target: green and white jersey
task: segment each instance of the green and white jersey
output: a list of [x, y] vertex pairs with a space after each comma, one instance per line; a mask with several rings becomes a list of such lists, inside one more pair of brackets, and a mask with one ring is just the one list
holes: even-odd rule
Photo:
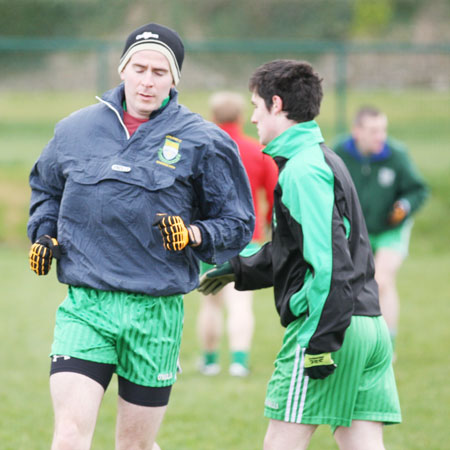
[[308, 121], [291, 127], [268, 144], [264, 151], [274, 158], [279, 168], [279, 178], [274, 195], [274, 218], [272, 240], [257, 253], [249, 257], [238, 257], [231, 260], [236, 277], [236, 288], [240, 290], [256, 289], [273, 286], [276, 306], [283, 326], [287, 325], [297, 318], [306, 317], [298, 332], [298, 343], [309, 352], [317, 353], [335, 351], [341, 347], [345, 331], [350, 323], [352, 315], [375, 316], [380, 315], [377, 286], [374, 277], [374, 263], [366, 227], [354, 185], [343, 161], [324, 145], [320, 129], [315, 121]]

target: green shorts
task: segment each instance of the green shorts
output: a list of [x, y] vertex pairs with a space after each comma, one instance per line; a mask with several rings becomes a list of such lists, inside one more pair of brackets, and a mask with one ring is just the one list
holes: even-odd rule
[[159, 387], [172, 385], [176, 379], [177, 367], [183, 324], [183, 297], [179, 295], [163, 297], [153, 297], [146, 295], [121, 292], [110, 292], [78, 287], [69, 287], [67, 297], [57, 310], [53, 344], [50, 355], [66, 355], [85, 360], [116, 365], [116, 373], [131, 382], [142, 386]]
[[304, 374], [304, 350], [297, 343], [298, 330], [305, 319], [300, 319], [293, 322], [287, 327], [282, 346], [275, 362], [275, 370], [268, 385], [265, 406], [265, 416], [270, 418], [287, 422], [306, 424], [329, 424], [334, 431], [339, 426], [350, 426], [353, 420], [361, 420], [381, 422], [388, 424], [399, 423], [401, 419], [399, 402], [392, 365], [392, 348], [386, 324], [381, 316], [376, 317], [354, 316], [346, 333], [342, 347], [331, 355], [338, 367], [333, 374], [322, 380], [311, 379]]
[[404, 222], [399, 226], [390, 230], [376, 234], [369, 234], [370, 243], [374, 254], [381, 248], [387, 248], [400, 252], [405, 258], [408, 254], [409, 244], [411, 232], [414, 220], [410, 219]]

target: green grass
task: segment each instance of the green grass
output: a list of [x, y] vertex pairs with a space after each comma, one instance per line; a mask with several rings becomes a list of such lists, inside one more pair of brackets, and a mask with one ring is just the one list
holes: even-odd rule
[[[266, 384], [271, 374], [274, 359], [281, 342], [282, 331], [275, 313], [270, 289], [255, 293], [256, 330], [251, 361], [252, 373], [248, 379], [232, 379], [225, 372], [214, 378], [206, 378], [199, 375], [195, 368], [198, 355], [195, 324], [199, 301], [197, 293], [188, 294], [185, 301], [186, 315], [181, 357], [183, 371], [174, 387], [170, 405], [158, 438], [163, 449], [260, 449], [267, 423], [262, 414]], [[0, 373], [0, 441], [3, 449], [47, 449], [51, 440], [52, 414], [48, 391], [48, 354], [51, 343], [55, 309], [65, 294], [65, 288], [56, 281], [53, 272], [48, 278], [37, 278], [27, 267], [27, 246], [2, 246], [0, 260], [2, 279], [3, 300], [0, 304], [2, 355], [3, 364]], [[441, 449], [446, 441], [450, 388], [447, 381], [449, 329], [446, 322], [449, 316], [447, 276], [450, 259], [448, 255], [423, 255], [419, 258], [413, 244], [412, 253], [401, 272], [399, 283], [403, 305], [400, 334], [398, 340], [398, 360], [395, 367], [404, 420], [402, 425], [385, 428], [385, 441], [388, 449]], [[104, 399], [94, 440], [93, 449], [113, 448], [113, 435], [117, 388], [115, 378]], [[312, 442], [311, 449], [336, 448], [327, 427], [321, 427]], [[229, 357], [223, 347], [222, 363], [225, 368]]]
[[[409, 256], [399, 274], [399, 287], [402, 305], [400, 329], [397, 345], [398, 360], [395, 367], [404, 420], [400, 426], [385, 427], [385, 442], [388, 450], [444, 449], [447, 445], [450, 386], [448, 382], [450, 330], [447, 324], [450, 317], [448, 275], [450, 264], [450, 154], [447, 149], [450, 138], [450, 93], [413, 92], [352, 92], [349, 96], [349, 113], [361, 103], [373, 103], [383, 108], [390, 118], [392, 135], [406, 143], [415, 161], [431, 186], [432, 196], [416, 219]], [[28, 268], [25, 233], [29, 196], [27, 180], [29, 169], [52, 134], [55, 122], [71, 112], [93, 101], [94, 94], [20, 93], [0, 93], [0, 268], [2, 288], [0, 307], [1, 368], [0, 373], [0, 448], [8, 450], [48, 449], [51, 441], [52, 411], [48, 390], [49, 349], [51, 344], [55, 310], [65, 294], [65, 287], [57, 282], [54, 271], [47, 277], [37, 278]], [[273, 362], [280, 345], [283, 331], [276, 315], [270, 289], [255, 293], [256, 327], [251, 359], [252, 374], [248, 379], [232, 379], [225, 372], [214, 378], [201, 377], [196, 371], [198, 348], [195, 327], [199, 298], [196, 293], [188, 294], [185, 301], [186, 317], [181, 353], [183, 371], [174, 387], [171, 401], [158, 438], [163, 450], [219, 449], [248, 450], [261, 448], [267, 422], [263, 415], [265, 389], [273, 367]], [[117, 393], [117, 386], [114, 378], [102, 404], [93, 445], [98, 450], [114, 448], [113, 440]], [[334, 137], [334, 97], [326, 95], [319, 122], [328, 141]], [[206, 113], [207, 92], [182, 92], [180, 100], [198, 112]], [[314, 436], [310, 449], [337, 449], [327, 427], [321, 427]], [[222, 363], [226, 369], [228, 354], [223, 344]], [[246, 124], [248, 131], [254, 134], [253, 126]]]

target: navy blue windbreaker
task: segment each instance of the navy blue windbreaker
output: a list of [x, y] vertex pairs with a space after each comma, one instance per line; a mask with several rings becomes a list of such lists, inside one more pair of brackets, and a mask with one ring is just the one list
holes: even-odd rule
[[[63, 254], [57, 265], [58, 280], [63, 283], [109, 291], [137, 292], [155, 296], [187, 293], [198, 286], [198, 259], [214, 264], [221, 263], [238, 254], [251, 239], [254, 226], [254, 213], [248, 180], [236, 146], [226, 133], [177, 102], [177, 90], [171, 89], [169, 104], [155, 112], [130, 138], [122, 119], [124, 92], [122, 84], [104, 94], [99, 103], [75, 112], [57, 124], [54, 136], [33, 166], [30, 176], [30, 185], [32, 189], [28, 235], [32, 242], [44, 233], [57, 238], [62, 248]], [[164, 250], [159, 229], [152, 225], [157, 213], [180, 215], [186, 224], [195, 223], [202, 232], [203, 244], [196, 248], [188, 247], [179, 253]]]

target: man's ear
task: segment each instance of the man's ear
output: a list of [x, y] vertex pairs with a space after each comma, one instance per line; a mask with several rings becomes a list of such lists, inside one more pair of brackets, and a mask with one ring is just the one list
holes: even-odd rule
[[361, 131], [359, 126], [357, 125], [353, 125], [351, 128], [351, 133], [353, 137], [357, 140], [359, 140], [360, 132]]
[[277, 114], [283, 111], [283, 101], [280, 96], [276, 95], [275, 94], [272, 98], [272, 111]]

